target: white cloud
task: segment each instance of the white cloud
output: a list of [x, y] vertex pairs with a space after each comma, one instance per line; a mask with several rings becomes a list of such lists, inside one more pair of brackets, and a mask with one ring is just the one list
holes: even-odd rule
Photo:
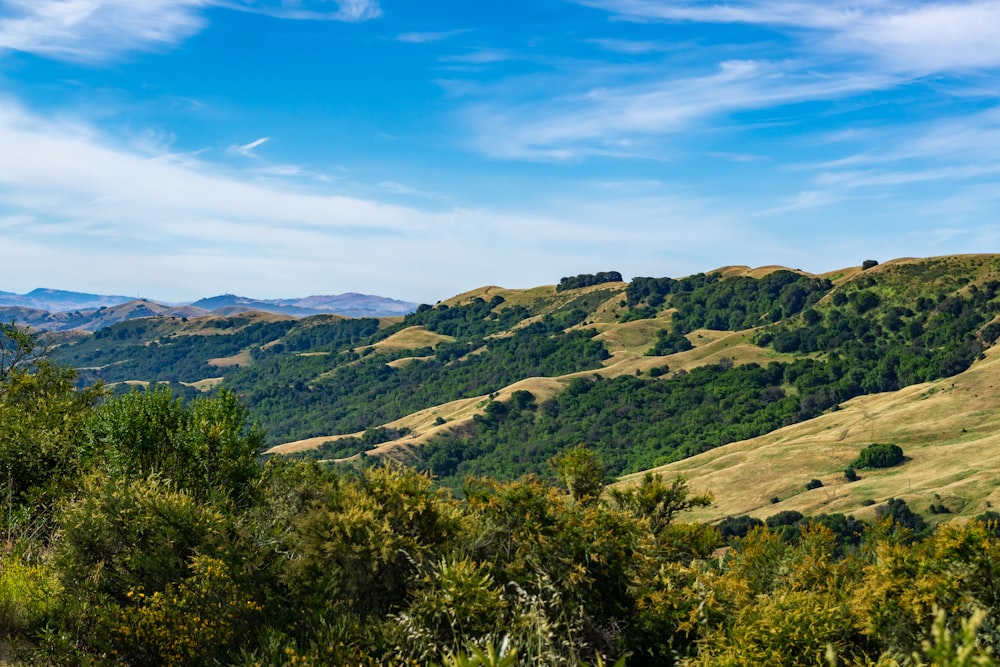
[[470, 32], [470, 29], [453, 29], [453, 30], [434, 32], [409, 32], [398, 34], [395, 40], [406, 43], [420, 44], [437, 42], [445, 40], [451, 37]]
[[16, 50], [64, 60], [98, 62], [112, 59], [128, 52], [169, 48], [202, 30], [207, 25], [202, 12], [211, 5], [288, 19], [358, 22], [377, 18], [383, 14], [376, 0], [0, 0], [0, 51]]
[[665, 51], [676, 48], [660, 42], [602, 38], [595, 38], [593, 39], [588, 39], [587, 43], [593, 44], [602, 49], [609, 51], [631, 55], [639, 55]]
[[506, 49], [484, 48], [478, 48], [462, 54], [443, 56], [439, 59], [443, 62], [455, 62], [467, 64], [487, 64], [509, 60], [513, 57], [512, 53]]
[[44, 0], [0, 0], [0, 49], [19, 50], [54, 58], [87, 61], [100, 61], [128, 51], [154, 49], [168, 47], [202, 29], [205, 24], [199, 10], [207, 4], [201, 0]]
[[563, 159], [591, 154], [626, 155], [632, 152], [630, 138], [673, 134], [688, 130], [707, 120], [731, 112], [836, 98], [885, 86], [887, 77], [845, 74], [835, 76], [789, 75], [771, 63], [748, 61], [728, 61], [721, 64], [713, 74], [680, 78], [665, 78], [632, 85], [606, 85], [562, 96], [502, 105], [492, 102], [471, 106], [467, 116], [478, 134], [478, 148], [491, 155], [514, 158]]
[[394, 181], [382, 181], [377, 184], [378, 188], [386, 192], [398, 195], [417, 197], [430, 200], [444, 200], [448, 197], [429, 191], [411, 187]]
[[790, 0], [773, 2], [769, 0], [735, 0], [727, 3], [667, 0], [577, 0], [580, 4], [608, 11], [628, 19], [642, 21], [680, 21], [714, 23], [741, 23], [770, 26], [779, 29], [806, 30], [820, 34], [821, 40], [811, 35], [802, 40], [802, 47], [811, 50], [824, 49], [833, 52], [870, 56], [896, 71], [922, 73], [1000, 66], [1000, 41], [997, 37], [997, 27], [1000, 23], [1000, 3], [995, 0], [974, 0], [943, 2], [884, 0]]
[[[673, 225], [678, 232], [667, 244], [674, 255], [704, 244], [703, 234], [686, 238], [682, 230], [690, 228], [686, 205], [655, 201], [643, 217], [631, 193], [623, 193], [621, 206], [607, 199], [592, 209], [577, 200], [566, 216], [435, 205], [434, 212], [339, 194], [332, 186], [307, 179], [261, 179], [259, 169], [233, 173], [192, 156], [152, 158], [112, 146], [85, 124], [46, 119], [0, 98], [0, 243], [6, 254], [3, 289], [23, 291], [42, 283], [108, 293], [135, 293], [174, 301], [225, 291], [272, 297], [351, 289], [420, 301], [443, 299], [468, 287], [496, 283], [524, 287], [556, 281], [559, 276], [620, 262], [622, 244], [642, 249], [651, 262], [651, 232]], [[385, 192], [427, 195], [405, 185], [386, 180], [377, 187]], [[607, 223], [611, 214], [630, 221], [628, 230]]]
[[311, 20], [331, 20], [349, 22], [361, 22], [378, 18], [383, 15], [378, 0], [208, 0], [212, 4], [266, 15], [284, 19]]
[[232, 146], [227, 150], [231, 153], [240, 155], [246, 157], [256, 158], [257, 156], [254, 152], [254, 150], [265, 143], [270, 140], [270, 137], [262, 137], [243, 145], [238, 145]]

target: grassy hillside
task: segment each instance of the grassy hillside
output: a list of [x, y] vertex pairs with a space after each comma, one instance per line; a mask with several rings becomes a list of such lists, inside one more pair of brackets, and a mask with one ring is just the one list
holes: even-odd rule
[[[790, 427], [802, 427], [841, 414], [853, 403], [961, 374], [1000, 337], [1000, 324], [991, 323], [1000, 308], [1000, 256], [970, 256], [899, 260], [816, 275], [780, 267], [729, 267], [684, 278], [644, 278], [567, 289], [573, 281], [523, 290], [484, 286], [399, 318], [377, 320], [320, 316], [296, 320], [274, 316], [139, 319], [109, 327], [59, 349], [60, 359], [81, 368], [84, 380], [102, 379], [113, 383], [167, 382], [190, 394], [222, 387], [237, 390], [267, 432], [271, 451], [325, 459], [387, 456], [408, 461], [457, 485], [469, 473], [508, 478], [527, 472], [547, 473], [546, 460], [566, 447], [584, 443], [602, 455], [612, 475], [634, 473]], [[793, 495], [789, 490], [765, 493], [766, 499]]]
[[[760, 519], [790, 509], [809, 515], [837, 512], [872, 518], [876, 504], [893, 497], [902, 498], [916, 510], [926, 514], [930, 505], [943, 503], [954, 515], [973, 516], [1000, 507], [1000, 350], [992, 348], [967, 371], [951, 378], [918, 384], [896, 391], [855, 398], [843, 404], [840, 410], [750, 440], [734, 443], [652, 470], [659, 473], [685, 475], [693, 488], [713, 491], [715, 499], [713, 506], [696, 510], [692, 518], [711, 520], [729, 515], [750, 514]], [[908, 460], [898, 467], [859, 471], [861, 480], [847, 483], [842, 472], [870, 443], [894, 443], [901, 446]], [[618, 484], [628, 487], [639, 482], [642, 474], [625, 476]], [[824, 482], [821, 488], [806, 491], [805, 484], [813, 478]]]

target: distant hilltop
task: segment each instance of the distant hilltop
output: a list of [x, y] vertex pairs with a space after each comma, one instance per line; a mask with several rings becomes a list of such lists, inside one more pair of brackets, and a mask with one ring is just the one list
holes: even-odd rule
[[161, 315], [181, 317], [196, 317], [215, 314], [234, 315], [242, 312], [257, 311], [296, 317], [305, 317], [321, 314], [334, 314], [350, 317], [382, 317], [401, 316], [416, 310], [417, 304], [375, 295], [368, 295], [351, 292], [337, 295], [316, 295], [299, 298], [277, 299], [258, 299], [230, 294], [208, 297], [189, 303], [171, 304], [119, 295], [102, 295], [61, 290], [38, 288], [24, 294], [0, 291], [0, 319], [44, 330], [95, 330], [122, 320]]

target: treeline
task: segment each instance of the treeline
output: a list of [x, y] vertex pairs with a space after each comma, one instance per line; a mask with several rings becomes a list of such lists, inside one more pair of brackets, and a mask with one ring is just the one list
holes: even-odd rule
[[612, 282], [623, 282], [622, 274], [616, 271], [609, 271], [607, 272], [599, 272], [595, 274], [582, 274], [570, 277], [562, 277], [556, 287], [556, 291], [559, 292], [602, 284]]
[[677, 309], [671, 318], [674, 331], [683, 334], [697, 328], [737, 331], [775, 322], [793, 316], [816, 302], [833, 288], [830, 280], [813, 278], [786, 270], [778, 270], [759, 278], [744, 276], [725, 278], [719, 273], [697, 274], [681, 279], [636, 277], [626, 289], [626, 300], [630, 308], [623, 319], [628, 320], [654, 317], [664, 305]]
[[[921, 540], [893, 517], [904, 513], [899, 502], [887, 502], [883, 519], [870, 526], [839, 514], [810, 520], [789, 514], [726, 539], [715, 526], [680, 523], [680, 514], [711, 499], [691, 493], [682, 481], [649, 476], [631, 488], [604, 490], [601, 462], [589, 449], [572, 448], [551, 461], [559, 487], [530, 476], [508, 483], [472, 478], [459, 500], [411, 470], [330, 468], [278, 459], [258, 463], [261, 436], [233, 394], [225, 392], [184, 405], [164, 389], [102, 400], [100, 390], [75, 391], [72, 373], [30, 354], [4, 356], [0, 372], [0, 467], [8, 471], [0, 564], [0, 617], [4, 654], [23, 664], [215, 665], [539, 665], [693, 665], [905, 664], [915, 655], [925, 663], [995, 665], [1000, 545], [994, 522], [944, 526]], [[527, 408], [531, 397], [518, 396], [518, 408]], [[13, 350], [33, 345], [22, 337]]]

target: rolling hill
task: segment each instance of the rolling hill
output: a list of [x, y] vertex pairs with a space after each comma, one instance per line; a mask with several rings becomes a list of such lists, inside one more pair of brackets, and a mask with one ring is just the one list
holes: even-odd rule
[[[995, 501], [990, 480], [997, 475], [995, 427], [1000, 408], [995, 390], [996, 342], [1000, 335], [1000, 255], [972, 255], [921, 259], [907, 258], [815, 275], [774, 266], [756, 268], [733, 266], [682, 278], [634, 278], [631, 282], [580, 280], [522, 290], [485, 286], [395, 318], [234, 314], [187, 317], [167, 313], [117, 323], [57, 348], [58, 359], [78, 367], [83, 384], [99, 379], [124, 388], [135, 382], [167, 382], [187, 396], [225, 386], [238, 392], [268, 432], [272, 453], [367, 463], [389, 456], [435, 473], [443, 483], [457, 486], [470, 474], [507, 478], [527, 473], [549, 474], [546, 461], [564, 448], [585, 442], [625, 484], [647, 469], [683, 472], [696, 488], [714, 489], [718, 500], [705, 517], [749, 512], [762, 517], [782, 510], [867, 512], [866, 505], [896, 496], [963, 514], [981, 512]], [[900, 444], [910, 460], [896, 470], [861, 473], [862, 480], [847, 484], [841, 472], [865, 444], [886, 441]], [[806, 492], [806, 481], [821, 479], [824, 487]]]

